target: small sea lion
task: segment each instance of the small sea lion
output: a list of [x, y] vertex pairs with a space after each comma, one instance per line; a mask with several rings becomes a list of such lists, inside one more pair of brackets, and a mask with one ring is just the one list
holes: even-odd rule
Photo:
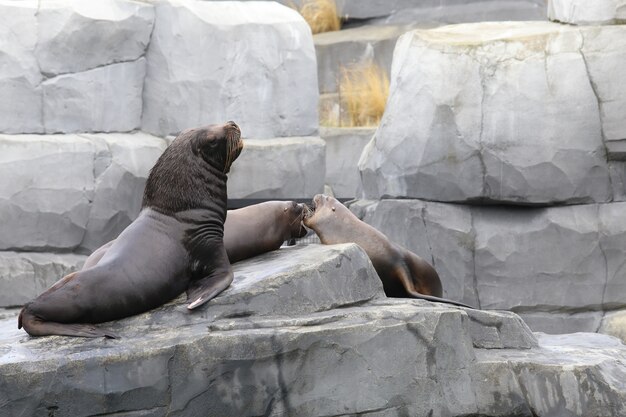
[[388, 239], [383, 233], [359, 219], [346, 207], [333, 197], [319, 194], [313, 198], [314, 211], [305, 215], [304, 225], [314, 230], [323, 244], [355, 243], [362, 247], [367, 254], [382, 282], [385, 293], [388, 297], [414, 298], [447, 303], [472, 308], [462, 303], [442, 298], [442, 286], [440, 278], [434, 268], [427, 262], [420, 257]]

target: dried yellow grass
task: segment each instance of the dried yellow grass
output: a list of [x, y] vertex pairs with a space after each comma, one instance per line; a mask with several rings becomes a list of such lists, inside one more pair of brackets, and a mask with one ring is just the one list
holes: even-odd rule
[[378, 125], [384, 112], [387, 99], [389, 92], [389, 79], [385, 71], [379, 66], [373, 63], [368, 63], [346, 68], [341, 68], [341, 78], [339, 84], [339, 93], [341, 105], [348, 116], [348, 120], [349, 126], [374, 126]]
[[338, 15], [335, 0], [304, 0], [301, 7], [297, 9], [311, 28], [313, 34], [340, 30], [341, 26], [341, 20]]

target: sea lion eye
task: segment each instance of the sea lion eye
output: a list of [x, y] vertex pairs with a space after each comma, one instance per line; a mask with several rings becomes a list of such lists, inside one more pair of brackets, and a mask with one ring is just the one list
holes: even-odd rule
[[288, 210], [288, 209], [286, 206], [284, 209], [284, 212], [287, 212]]
[[333, 212], [336, 211], [336, 208], [333, 206], [331, 209]]

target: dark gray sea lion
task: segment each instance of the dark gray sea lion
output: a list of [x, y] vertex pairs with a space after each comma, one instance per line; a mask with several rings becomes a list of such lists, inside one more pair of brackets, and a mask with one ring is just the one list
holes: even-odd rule
[[434, 268], [420, 257], [388, 239], [384, 234], [356, 217], [351, 211], [333, 197], [319, 194], [313, 198], [314, 211], [305, 217], [304, 224], [315, 231], [323, 244], [355, 243], [362, 247], [369, 257], [382, 282], [385, 293], [390, 297], [415, 298], [447, 303], [465, 307], [471, 307], [459, 302], [442, 298], [442, 286], [440, 278]]
[[227, 188], [227, 174], [233, 161], [238, 157], [243, 147], [238, 126], [233, 121], [225, 124], [187, 130], [178, 136], [159, 158], [149, 175], [144, 193], [141, 214], [108, 247], [102, 257], [94, 266], [67, 275], [34, 300], [26, 304], [19, 315], [18, 328], [22, 327], [32, 336], [57, 335], [92, 337], [115, 336], [90, 324], [119, 319], [144, 312], [164, 304], [186, 290], [190, 309], [196, 308], [214, 297], [230, 285], [234, 276], [223, 243], [223, 226], [226, 215]]
[[[302, 221], [305, 211], [304, 205], [291, 201], [269, 201], [237, 209], [228, 211], [224, 225], [224, 244], [230, 262], [233, 263], [253, 257], [279, 248], [286, 240], [303, 237], [308, 231], [302, 226]], [[115, 240], [105, 244], [93, 252], [87, 259], [82, 269], [87, 269], [96, 265], [115, 241]]]

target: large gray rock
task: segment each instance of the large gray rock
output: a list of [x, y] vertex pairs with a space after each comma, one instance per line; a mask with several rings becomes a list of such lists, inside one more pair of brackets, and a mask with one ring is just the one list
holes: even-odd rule
[[0, 135], [0, 177], [3, 185], [0, 191], [0, 218], [2, 218], [3, 230], [0, 234], [0, 250], [12, 250], [17, 249], [45, 251], [49, 249], [66, 250], [75, 248], [82, 240], [88, 220], [95, 187], [94, 168], [95, 147], [93, 143], [76, 135]]
[[0, 308], [21, 306], [41, 294], [62, 277], [80, 268], [85, 261], [86, 256], [71, 254], [37, 253], [18, 252], [0, 252]]
[[142, 94], [146, 62], [143, 57], [135, 61], [109, 65], [78, 73], [65, 74], [44, 81], [42, 85], [44, 102], [43, 107], [43, 115], [46, 133], [85, 132], [122, 132], [136, 130], [141, 126], [142, 103]]
[[43, 2], [27, 1], [4, 1], [0, 3], [0, 94], [3, 98], [0, 104], [0, 133], [64, 133], [102, 131], [130, 131], [141, 127], [142, 94], [145, 71], [145, 60], [141, 58], [144, 54], [151, 34], [154, 17], [153, 5], [125, 0], [109, 0], [94, 2], [87, 0], [56, 0]]
[[81, 247], [80, 251], [89, 251], [114, 237], [135, 218], [138, 213], [143, 191], [143, 187], [149, 171], [165, 147], [165, 140], [141, 133], [132, 134], [70, 135], [0, 135], [0, 176], [3, 180], [3, 186], [0, 190], [0, 216], [3, 220], [3, 231], [0, 235], [0, 250], [68, 251]]
[[37, 44], [36, 16], [38, 1], [14, 1], [2, 0], [0, 4], [0, 98], [0, 133], [43, 133], [42, 96], [40, 85], [42, 78], [36, 59], [32, 52]]
[[381, 285], [363, 251], [355, 245], [292, 247], [236, 264], [234, 285], [198, 311], [188, 312], [182, 299], [142, 315], [108, 324], [123, 337], [113, 340], [54, 337], [31, 338], [15, 328], [15, 316], [0, 320], [0, 412], [4, 415], [63, 415], [84, 416], [98, 414], [143, 415], [217, 415], [318, 416], [367, 414], [379, 416], [412, 415], [452, 416], [465, 415], [516, 416], [571, 415], [618, 416], [625, 411], [626, 347], [610, 336], [581, 334], [566, 338], [542, 335], [537, 340], [515, 314], [463, 310], [417, 300], [383, 299]]
[[593, 24], [609, 24], [622, 23], [626, 22], [626, 1], [622, 0], [596, 0], [592, 2], [581, 0], [548, 0], [548, 18], [551, 20], [578, 25]]
[[244, 150], [233, 165], [229, 174], [228, 187], [229, 198], [308, 198], [323, 191], [325, 176], [325, 142], [318, 137], [291, 137], [259, 140], [249, 139], [244, 141]]
[[401, 36], [394, 53], [390, 93], [385, 114], [375, 135], [364, 151], [359, 164], [365, 198], [404, 197], [441, 201], [488, 201], [527, 204], [602, 202], [614, 200], [615, 196], [611, 187], [603, 137], [607, 140], [620, 137], [626, 124], [615, 109], [624, 108], [623, 96], [617, 97], [613, 91], [621, 92], [623, 86], [616, 82], [611, 69], [626, 65], [626, 49], [613, 49], [610, 38], [619, 46], [626, 37], [626, 26], [600, 27], [575, 27], [549, 23], [519, 23], [507, 22], [458, 25], [429, 30], [417, 30]]
[[148, 64], [144, 95], [143, 129], [158, 135], [174, 134], [191, 126], [203, 125], [210, 121], [236, 120], [246, 138], [265, 138], [312, 135], [317, 133], [318, 119], [317, 105], [319, 93], [317, 89], [315, 55], [311, 32], [307, 24], [296, 11], [273, 2], [204, 2], [171, 0], [156, 3], [156, 22], [147, 55]]
[[622, 214], [626, 209], [626, 203], [616, 203], [543, 208], [518, 208], [466, 206], [410, 200], [384, 200], [377, 202], [360, 201], [350, 207], [358, 216], [384, 233], [392, 240], [408, 248], [433, 264], [442, 279], [445, 296], [487, 309], [504, 309], [518, 312], [535, 331], [554, 333], [581, 331], [597, 331], [604, 311], [626, 307], [626, 286], [624, 282], [624, 248], [626, 244], [626, 222]]
[[365, 127], [363, 128], [320, 128], [320, 135], [325, 142], [326, 156], [326, 176], [325, 183], [331, 187], [334, 195], [339, 198], [353, 198], [357, 196], [357, 190], [360, 186], [357, 164], [361, 153], [364, 147], [370, 140], [376, 129]]
[[[96, 2], [88, 0], [48, 0], [39, 4], [37, 12], [37, 24], [38, 40], [35, 53], [42, 73], [49, 77], [55, 75], [66, 73], [76, 73], [115, 63], [135, 61], [144, 55], [154, 23], [154, 6], [142, 2], [123, 0], [100, 0]], [[114, 77], [115, 82], [120, 81]]]
[[140, 211], [144, 188], [150, 170], [166, 147], [165, 140], [143, 133], [139, 132], [134, 134], [104, 134], [80, 135], [92, 141], [96, 146], [94, 165], [95, 182], [94, 195], [84, 237], [80, 245], [80, 250], [90, 252], [107, 242], [117, 237], [138, 215]]

